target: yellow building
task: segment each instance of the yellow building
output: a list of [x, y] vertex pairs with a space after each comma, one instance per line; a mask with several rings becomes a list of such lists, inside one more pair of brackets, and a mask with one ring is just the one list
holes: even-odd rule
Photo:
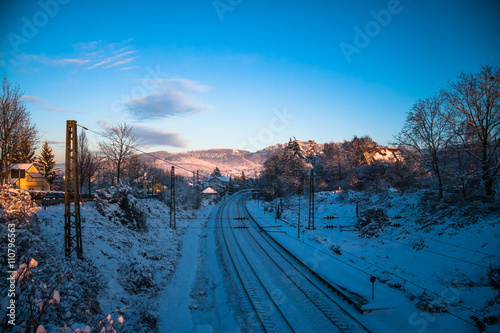
[[16, 188], [23, 190], [31, 190], [46, 191], [50, 191], [50, 185], [44, 177], [38, 170], [35, 165], [28, 163], [23, 163], [21, 164], [15, 164], [11, 165], [10, 170], [10, 183]]

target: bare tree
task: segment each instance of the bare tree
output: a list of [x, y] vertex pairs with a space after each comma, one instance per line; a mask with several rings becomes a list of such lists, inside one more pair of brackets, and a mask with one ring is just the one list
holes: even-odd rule
[[33, 147], [32, 144], [31, 140], [28, 138], [23, 138], [20, 142], [16, 143], [13, 153], [12, 163], [31, 163], [35, 162], [36, 159], [35, 152], [36, 147]]
[[99, 142], [99, 146], [108, 161], [110, 161], [116, 169], [116, 177], [117, 181], [119, 183], [123, 166], [126, 161], [134, 152], [137, 146], [137, 137], [132, 132], [132, 128], [126, 124], [121, 124], [116, 127], [112, 127], [107, 130], [107, 134], [108, 140]]
[[443, 183], [444, 161], [443, 154], [451, 144], [453, 139], [452, 120], [451, 114], [444, 108], [443, 98], [439, 95], [435, 95], [424, 100], [420, 99], [414, 104], [408, 113], [405, 124], [401, 132], [395, 136], [396, 144], [399, 144], [408, 157], [412, 158], [418, 162], [425, 169], [433, 173], [436, 177], [438, 185], [439, 198], [443, 198]]
[[131, 183], [135, 183], [136, 186], [143, 183], [145, 179], [147, 173], [148, 165], [141, 156], [137, 154], [132, 154], [129, 158], [126, 164], [126, 173], [128, 178]]
[[92, 179], [96, 173], [99, 167], [100, 158], [95, 152], [90, 151], [88, 140], [85, 131], [82, 131], [78, 138], [78, 152], [79, 174], [80, 188], [83, 193], [83, 187], [86, 182], [88, 185], [88, 193], [91, 194], [91, 187]]
[[30, 144], [30, 147], [34, 147], [38, 141], [37, 131], [35, 125], [31, 124], [30, 114], [26, 109], [25, 104], [21, 98], [23, 94], [18, 86], [13, 86], [8, 82], [6, 77], [4, 76], [0, 98], [0, 184], [8, 182], [10, 174], [10, 167], [16, 155], [16, 150], [19, 149], [19, 143], [24, 140]]
[[481, 71], [477, 74], [471, 73], [462, 73], [456, 82], [449, 84], [448, 90], [442, 91], [451, 109], [458, 113], [457, 134], [467, 148], [467, 152], [480, 162], [481, 167], [480, 171], [486, 198], [491, 199], [495, 193], [495, 187], [500, 167], [500, 163], [498, 159], [498, 153], [500, 142], [500, 67], [486, 65], [481, 67]]
[[318, 176], [324, 177], [330, 186], [330, 189], [339, 189], [341, 182], [345, 177], [348, 169], [348, 160], [345, 152], [340, 143], [332, 143], [325, 143], [322, 151], [322, 155], [317, 170]]

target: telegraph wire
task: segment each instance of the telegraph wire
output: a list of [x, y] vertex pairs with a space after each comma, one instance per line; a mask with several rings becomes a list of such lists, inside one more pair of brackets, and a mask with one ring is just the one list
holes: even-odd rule
[[[159, 160], [169, 164], [178, 168], [186, 171], [194, 175], [195, 171], [186, 168], [167, 160], [158, 157], [148, 152], [146, 152], [138, 148], [134, 147], [130, 145], [124, 145], [126, 146], [145, 155], [149, 156], [157, 160]], [[83, 129], [98, 135], [105, 138], [109, 140], [113, 140], [110, 137], [91, 129], [79, 124], [77, 124], [79, 127], [83, 128]], [[206, 179], [208, 179], [208, 177], [203, 175], [200, 176]]]
[[[424, 290], [448, 302], [484, 318], [485, 316], [460, 304], [450, 300], [432, 291], [394, 273], [367, 261], [346, 251], [343, 251], [363, 261], [372, 266], [382, 270], [406, 282]], [[169, 161], [158, 157], [148, 152], [143, 151], [140, 149], [126, 144], [127, 147], [135, 150], [141, 153], [186, 171], [194, 175], [195, 171], [191, 170]], [[372, 276], [372, 274], [361, 269], [360, 268], [343, 261], [322, 250], [318, 249], [307, 243], [303, 242], [301, 243], [324, 254], [331, 258], [336, 260], [342, 263], [367, 275]], [[436, 252], [424, 249], [421, 250], [432, 253], [481, 267], [488, 268], [488, 267], [478, 264], [463, 260]], [[81, 125], [77, 124], [79, 126], [84, 129], [107, 139], [111, 141], [111, 138], [105, 135]], [[380, 237], [378, 238], [412, 247], [412, 245]], [[447, 312], [455, 317], [475, 326], [476, 325], [460, 317], [449, 312]], [[300, 240], [292, 236], [285, 233], [286, 236], [300, 242]], [[498, 258], [500, 257], [485, 253], [483, 254]], [[480, 253], [482, 252], [465, 248], [464, 249]], [[269, 225], [270, 223], [257, 216], [257, 217], [265, 222]], [[463, 247], [458, 246], [441, 242], [445, 244], [463, 248]], [[418, 298], [418, 297], [408, 292], [408, 294]], [[186, 218], [195, 220], [200, 218]], [[208, 228], [205, 226], [201, 226], [198, 228]], [[208, 179], [207, 176], [202, 175], [202, 177]], [[208, 227], [211, 229], [216, 227]], [[209, 217], [205, 220], [211, 219]], [[420, 236], [420, 237], [424, 238], [426, 237]]]
[[491, 257], [498, 258], [500, 259], [500, 256], [495, 255], [487, 253], [472, 249], [457, 245], [438, 240], [431, 238], [418, 235], [410, 233], [406, 231], [405, 231], [407, 234], [422, 238], [433, 241], [441, 243], [447, 245], [463, 249], [473, 252], [486, 255]]
[[[361, 260], [372, 266], [387, 272], [387, 273], [404, 281], [418, 288], [422, 289], [426, 292], [430, 293], [448, 302], [464, 309], [468, 311], [484, 318], [486, 316], [466, 307], [443, 296], [426, 288], [415, 283], [387, 269], [381, 267], [368, 261], [355, 256], [356, 257]], [[347, 263], [335, 257], [330, 254], [307, 243], [301, 242], [303, 244], [315, 250], [324, 254], [333, 259], [334, 259], [370, 276], [374, 275], [367, 272], [357, 267]], [[292, 236], [285, 233], [285, 235], [294, 240], [300, 242], [300, 240]], [[263, 220], [266, 224], [270, 225], [270, 223], [264, 220], [259, 216], [257, 216], [258, 219]], [[471, 323], [468, 321], [458, 316], [454, 315], [456, 317], [466, 322]], [[415, 297], [417, 297], [408, 292], [410, 294]], [[350, 254], [349, 252], [343, 251], [345, 252]]]
[[[441, 256], [456, 260], [462, 262], [477, 266], [488, 269], [489, 267], [479, 264], [465, 260], [461, 259], [448, 255], [433, 251], [426, 249], [421, 249], [421, 251], [429, 252], [430, 253]], [[388, 241], [400, 244], [411, 247], [413, 248], [414, 247], [410, 244], [409, 244], [402, 242], [378, 236], [378, 238]]]

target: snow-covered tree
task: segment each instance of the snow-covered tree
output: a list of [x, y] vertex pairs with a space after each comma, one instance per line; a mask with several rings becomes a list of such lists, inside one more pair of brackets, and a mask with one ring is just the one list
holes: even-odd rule
[[440, 95], [436, 95], [423, 100], [421, 98], [413, 105], [407, 116], [405, 124], [401, 132], [395, 136], [396, 142], [404, 150], [407, 157], [415, 160], [426, 170], [433, 173], [436, 178], [438, 187], [439, 198], [443, 198], [443, 192], [445, 160], [445, 155], [446, 151], [451, 145], [454, 137], [452, 124], [453, 124], [452, 115], [443, 106], [443, 100]]
[[363, 166], [369, 164], [367, 157], [374, 153], [378, 150], [378, 144], [372, 138], [368, 136], [360, 137], [354, 136], [352, 140], [344, 143], [344, 149], [347, 154], [350, 161], [350, 167], [356, 167]]
[[318, 176], [323, 178], [327, 181], [331, 188], [337, 189], [340, 185], [342, 180], [346, 177], [346, 173], [348, 169], [349, 163], [347, 158], [346, 153], [340, 143], [332, 143], [325, 143], [322, 152], [322, 154], [317, 167], [317, 172]]
[[285, 146], [285, 155], [287, 159], [292, 159], [290, 158], [298, 157], [304, 159], [305, 157], [305, 152], [302, 147], [299, 141], [294, 137], [294, 140], [290, 139], [289, 143]]
[[485, 196], [489, 199], [493, 198], [496, 184], [500, 170], [499, 152], [500, 148], [500, 66], [482, 66], [480, 73], [462, 73], [456, 82], [449, 83], [448, 89], [442, 91], [451, 109], [457, 113], [457, 134], [470, 155], [480, 163], [480, 172], [483, 184]]
[[23, 140], [28, 141], [30, 147], [34, 147], [38, 141], [36, 126], [31, 123], [30, 114], [26, 109], [25, 104], [22, 99], [23, 93], [18, 86], [12, 86], [4, 75], [0, 96], [0, 184], [4, 183], [9, 177], [10, 171], [10, 167], [16, 155], [16, 149], [20, 148], [20, 144]]
[[305, 156], [306, 162], [310, 164], [314, 167], [316, 166], [319, 160], [319, 158], [322, 153], [318, 145], [315, 141], [316, 140], [309, 140], [309, 145], [306, 151], [305, 152]]
[[40, 154], [37, 158], [37, 164], [43, 167], [40, 171], [44, 172], [46, 178], [48, 182], [52, 184], [56, 178], [60, 168], [55, 167], [56, 165], [55, 155], [52, 150], [47, 141], [45, 141], [42, 147]]

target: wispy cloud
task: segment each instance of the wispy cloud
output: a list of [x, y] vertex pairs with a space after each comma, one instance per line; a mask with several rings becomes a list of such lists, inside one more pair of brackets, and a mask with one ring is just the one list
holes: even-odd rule
[[[187, 147], [185, 140], [183, 140], [180, 133], [172, 132], [168, 132], [141, 125], [132, 125], [133, 134], [137, 135], [139, 146], [147, 148], [155, 146], [168, 146], [172, 147], [183, 148]], [[107, 130], [113, 127], [107, 120], [99, 120], [97, 123], [102, 127], [100, 128]]]
[[89, 60], [83, 59], [61, 59], [57, 60], [53, 60], [53, 64], [56, 65], [61, 65], [63, 66], [69, 64], [74, 64], [81, 65], [89, 62]]
[[106, 43], [102, 41], [98, 41], [84, 44], [77, 44], [74, 46], [77, 50], [81, 50], [90, 65], [86, 69], [91, 70], [99, 68], [104, 69], [114, 68], [121, 70], [125, 70], [133, 68], [132, 66], [122, 66], [130, 63], [139, 56], [130, 56], [137, 53], [132, 44], [133, 38], [122, 41], [113, 43]]
[[41, 98], [33, 96], [27, 95], [23, 95], [22, 97], [26, 102], [34, 104], [40, 107], [49, 111], [64, 113], [70, 113], [68, 112], [75, 113], [81, 113], [81, 112], [69, 110], [68, 109], [53, 107], [48, 106], [49, 104], [47, 101]]
[[[115, 66], [117, 66], [126, 64], [139, 57], [137, 57], [136, 55], [136, 57], [126, 58], [127, 59], [117, 61], [112, 64], [105, 66], [105, 68], [117, 67]], [[123, 68], [124, 67], [120, 68], [123, 69]]]
[[50, 111], [54, 111], [64, 113], [70, 112], [69, 110], [61, 108], [50, 107], [49, 109]]
[[24, 54], [19, 57], [24, 63], [28, 63], [35, 62], [47, 65], [55, 66], [78, 65], [82, 65], [90, 61], [86, 59], [70, 58], [63, 58], [59, 59], [50, 57], [43, 54], [35, 55]]
[[142, 120], [159, 119], [193, 114], [210, 110], [211, 106], [198, 103], [194, 99], [194, 93], [207, 91], [208, 87], [198, 84], [193, 81], [185, 79], [166, 79], [161, 81], [155, 81], [159, 85], [156, 90], [144, 96], [138, 98], [132, 99], [125, 104], [126, 109], [137, 119]]
[[[13, 65], [26, 67], [33, 63], [42, 64], [52, 66], [78, 66], [87, 65], [81, 68], [89, 70], [96, 69], [108, 69], [112, 68], [122, 70], [131, 69], [130, 63], [134, 60], [138, 58], [137, 52], [131, 44], [133, 39], [128, 39], [123, 41], [114, 43], [107, 43], [101, 40], [84, 43], [78, 43], [73, 45], [73, 52], [60, 56], [48, 56], [44, 54], [24, 54], [16, 58], [18, 61], [13, 60]], [[5, 62], [2, 58], [0, 66]]]
[[30, 103], [41, 104], [45, 104], [46, 102], [46, 101], [38, 97], [27, 95], [22, 95], [21, 97], [26, 101]]
[[[119, 59], [127, 55], [133, 54], [133, 53], [137, 52], [132, 50], [133, 51], [129, 51], [121, 53], [116, 55], [110, 56], [91, 66], [87, 68], [89, 69], [93, 69], [102, 66], [105, 68], [114, 67], [112, 66], [103, 66], [115, 62]], [[127, 63], [138, 57], [133, 57], [131, 58], [127, 58], [130, 59], [126, 62], [123, 63]], [[101, 58], [101, 56], [98, 57]]]

